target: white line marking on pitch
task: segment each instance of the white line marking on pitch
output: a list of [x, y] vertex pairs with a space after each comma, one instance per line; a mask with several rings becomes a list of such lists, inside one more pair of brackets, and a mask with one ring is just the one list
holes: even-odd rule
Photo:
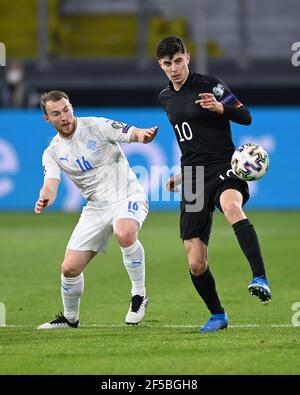
[[[250, 324], [244, 324], [240, 325], [230, 325], [227, 327], [232, 328], [281, 328], [296, 327], [290, 324], [272, 324], [268, 325]], [[81, 325], [80, 324], [80, 328], [115, 328], [130, 327], [130, 325], [122, 324], [85, 324]], [[151, 328], [189, 328], [199, 328], [201, 324], [195, 325], [159, 325], [143, 324], [140, 326]], [[20, 325], [16, 325], [12, 324], [10, 325], [0, 326], [5, 328], [36, 328], [36, 326], [28, 324]]]

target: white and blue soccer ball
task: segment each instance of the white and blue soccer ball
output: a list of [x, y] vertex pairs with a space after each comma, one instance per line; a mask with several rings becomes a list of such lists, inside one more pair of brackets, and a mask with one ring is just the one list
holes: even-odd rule
[[253, 181], [257, 180], [261, 178], [265, 175], [268, 170], [270, 161], [268, 154], [263, 147], [257, 144], [251, 143], [247, 143], [237, 148], [234, 152], [232, 156], [231, 163], [232, 169], [236, 176], [240, 179], [246, 181]]

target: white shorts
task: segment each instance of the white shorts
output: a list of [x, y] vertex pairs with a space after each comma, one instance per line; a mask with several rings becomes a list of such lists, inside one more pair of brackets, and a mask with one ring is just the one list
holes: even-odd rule
[[104, 254], [107, 252], [109, 238], [113, 232], [114, 224], [119, 218], [128, 218], [136, 220], [141, 227], [148, 213], [148, 203], [147, 199], [141, 200], [141, 193], [128, 198], [100, 208], [88, 203], [83, 209], [79, 220], [72, 234], [67, 246], [68, 249], [83, 251], [92, 251]]

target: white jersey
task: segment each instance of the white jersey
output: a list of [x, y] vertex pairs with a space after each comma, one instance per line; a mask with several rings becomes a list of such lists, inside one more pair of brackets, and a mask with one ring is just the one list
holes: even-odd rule
[[43, 163], [45, 178], [50, 178], [61, 179], [61, 170], [75, 183], [84, 197], [92, 204], [97, 206], [101, 206], [130, 197], [132, 194], [141, 193], [141, 199], [145, 199], [145, 193], [131, 169], [125, 156], [121, 148], [118, 143], [123, 142], [130, 143], [130, 136], [134, 127], [120, 122], [104, 118], [92, 117], [81, 117], [77, 119], [77, 127], [71, 138], [63, 138], [58, 134], [54, 137], [49, 146], [44, 152], [42, 161]]

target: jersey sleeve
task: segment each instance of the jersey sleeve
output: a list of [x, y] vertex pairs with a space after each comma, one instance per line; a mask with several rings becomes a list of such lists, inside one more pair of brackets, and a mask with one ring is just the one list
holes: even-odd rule
[[43, 168], [44, 172], [44, 179], [53, 178], [58, 179], [60, 182], [61, 178], [61, 170], [59, 166], [50, 153], [49, 150], [45, 150], [42, 159]]
[[110, 142], [117, 142], [121, 143], [125, 142], [129, 143], [131, 134], [134, 128], [134, 126], [114, 120], [103, 118], [99, 118], [99, 130], [102, 135], [104, 139]]
[[229, 105], [235, 108], [238, 108], [243, 106], [243, 105], [239, 100], [234, 93], [232, 93], [228, 86], [222, 81], [216, 77], [213, 77], [211, 81], [212, 87], [212, 92], [218, 101], [222, 102], [224, 104]]
[[236, 95], [232, 92], [230, 90], [226, 84], [217, 78], [216, 77], [212, 79], [212, 92], [218, 101], [222, 103], [224, 108], [223, 116], [231, 121], [241, 124], [248, 125], [251, 123], [252, 119], [250, 112], [239, 100]]

